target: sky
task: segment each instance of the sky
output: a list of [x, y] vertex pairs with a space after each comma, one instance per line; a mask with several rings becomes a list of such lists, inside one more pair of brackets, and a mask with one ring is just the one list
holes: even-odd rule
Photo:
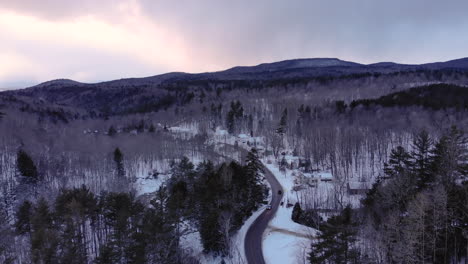
[[0, 89], [12, 89], [25, 87], [53, 79], [65, 78], [85, 82], [94, 82], [131, 77], [145, 77], [174, 71], [193, 72], [217, 71], [240, 65], [255, 65], [261, 63], [297, 58], [329, 57], [364, 63], [387, 61], [406, 63], [420, 63], [451, 60], [468, 56], [468, 0], [340, 0], [239, 0], [233, 1], [211, 0], [180, 0], [174, 1], [144, 0], [0, 0]]

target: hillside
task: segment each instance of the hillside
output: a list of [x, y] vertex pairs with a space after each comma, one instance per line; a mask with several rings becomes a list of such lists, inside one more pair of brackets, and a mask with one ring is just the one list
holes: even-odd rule
[[[299, 255], [319, 263], [335, 258], [337, 263], [348, 256], [355, 263], [403, 263], [417, 255], [432, 263], [442, 263], [454, 259], [466, 259], [467, 236], [458, 230], [465, 229], [468, 179], [466, 139], [468, 128], [468, 76], [467, 59], [420, 65], [404, 65], [388, 62], [366, 65], [334, 59], [301, 59], [234, 68], [219, 72], [195, 74], [177, 73], [96, 83], [84, 83], [61, 79], [20, 90], [0, 92], [0, 261], [35, 254], [37, 258], [46, 259], [36, 252], [47, 252], [61, 263], [68, 263], [72, 257], [78, 263], [128, 263], [117, 259], [138, 263], [230, 263], [261, 262], [263, 253], [266, 260], [294, 264]], [[394, 248], [403, 248], [397, 256]], [[335, 239], [337, 229], [341, 240]]]
[[[334, 59], [320, 58], [318, 59], [301, 59], [262, 64], [249, 67], [237, 67], [219, 72], [194, 74], [180, 73], [171, 73], [149, 77], [125, 79], [89, 84], [81, 83], [71, 80], [56, 80], [43, 83], [33, 87], [0, 93], [0, 99], [9, 106], [31, 112], [65, 112], [67, 119], [79, 117], [91, 118], [140, 113], [156, 112], [174, 107], [183, 107], [198, 98], [198, 102], [215, 100], [220, 92], [229, 93], [236, 91], [267, 90], [271, 92], [281, 87], [288, 87], [296, 92], [304, 92], [322, 98], [333, 96], [335, 100], [350, 98], [354, 100], [384, 95], [393, 92], [427, 84], [438, 83], [463, 84], [468, 77], [468, 58], [440, 63], [416, 65], [405, 65], [386, 62], [366, 65]], [[339, 96], [333, 95], [337, 89], [342, 91]]]

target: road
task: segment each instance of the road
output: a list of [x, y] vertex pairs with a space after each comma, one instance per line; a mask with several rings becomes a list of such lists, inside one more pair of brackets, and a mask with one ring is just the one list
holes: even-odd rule
[[[270, 221], [274, 216], [278, 208], [284, 193], [280, 184], [274, 175], [265, 167], [265, 176], [271, 187], [272, 194], [272, 198], [271, 202], [272, 208], [271, 210], [265, 210], [253, 223], [248, 230], [245, 239], [245, 253], [247, 260], [248, 264], [264, 264], [265, 262], [262, 249], [262, 244], [263, 234]], [[281, 189], [281, 194], [277, 193]]]

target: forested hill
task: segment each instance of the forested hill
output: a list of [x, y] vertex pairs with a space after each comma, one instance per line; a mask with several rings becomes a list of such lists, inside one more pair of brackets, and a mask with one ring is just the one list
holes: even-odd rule
[[368, 107], [370, 106], [377, 105], [387, 107], [402, 106], [400, 107], [415, 106], [420, 106], [437, 110], [450, 108], [454, 108], [460, 110], [468, 109], [468, 89], [464, 87], [446, 84], [437, 84], [433, 85], [418, 87], [403, 91], [394, 93], [374, 99], [363, 99], [354, 101], [350, 103], [351, 108], [361, 105]]
[[[221, 72], [197, 74], [173, 73], [145, 78], [126, 79], [87, 85], [70, 80], [56, 80], [25, 89], [0, 93], [0, 259], [0, 263], [238, 263], [234, 259], [245, 244], [237, 239], [258, 209], [268, 208], [266, 198], [276, 192], [268, 191], [261, 163], [274, 174], [282, 186], [283, 204], [276, 213], [271, 223], [280, 224], [289, 220], [317, 229], [303, 234], [302, 229], [278, 229], [277, 235], [290, 235], [302, 248], [282, 248], [280, 252], [305, 250], [302, 245], [311, 245], [301, 258], [313, 263], [462, 263], [467, 259], [468, 187], [468, 59], [421, 65], [404, 65], [389, 63], [365, 65], [333, 59], [306, 59], [234, 68]], [[277, 250], [265, 241], [262, 249]], [[276, 236], [264, 235], [265, 239], [275, 240]], [[214, 257], [216, 261], [202, 261], [206, 257]], [[246, 154], [238, 148], [251, 151]]]
[[171, 73], [144, 78], [124, 79], [92, 84], [86, 84], [64, 79], [46, 82], [30, 88], [0, 93], [0, 101], [4, 105], [26, 112], [34, 113], [44, 116], [53, 116], [52, 120], [61, 121], [88, 118], [106, 118], [110, 116], [164, 111], [173, 107], [183, 107], [195, 103], [201, 104], [215, 101], [222, 97], [234, 97], [240, 94], [262, 93], [261, 97], [267, 94], [309, 94], [320, 99], [327, 98], [335, 100], [344, 100], [348, 103], [353, 100], [374, 98], [418, 86], [443, 83], [464, 85], [468, 79], [468, 58], [445, 62], [417, 65], [408, 65], [392, 63], [379, 63], [366, 65], [334, 59], [302, 59], [263, 64], [250, 67], [236, 67], [219, 72], [195, 74], [181, 73]]

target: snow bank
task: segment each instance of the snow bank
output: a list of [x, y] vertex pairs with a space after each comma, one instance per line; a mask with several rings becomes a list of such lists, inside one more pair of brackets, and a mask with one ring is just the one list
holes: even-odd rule
[[296, 237], [291, 235], [278, 232], [268, 232], [263, 242], [263, 250], [265, 262], [269, 264], [284, 264], [303, 263], [307, 263], [307, 255], [310, 249], [310, 240], [306, 238]]

